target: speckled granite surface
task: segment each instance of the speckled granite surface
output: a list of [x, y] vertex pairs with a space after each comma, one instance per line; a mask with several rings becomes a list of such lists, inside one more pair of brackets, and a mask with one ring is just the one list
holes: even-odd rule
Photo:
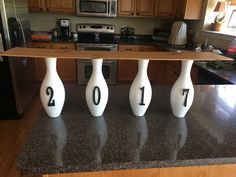
[[109, 91], [110, 95], [107, 107], [103, 116], [98, 118], [91, 117], [85, 101], [85, 88], [72, 86], [66, 88], [66, 101], [61, 117], [54, 119], [48, 118], [43, 110], [40, 117], [17, 160], [17, 165], [22, 174], [29, 174], [33, 175], [59, 173], [110, 170], [123, 169], [168, 167], [181, 166], [202, 165], [236, 163], [236, 86], [230, 85], [208, 86], [195, 86], [195, 98], [192, 106], [185, 119], [179, 119], [172, 116], [169, 100], [170, 87], [153, 87], [153, 95], [151, 103], [145, 117], [133, 117], [128, 99], [129, 86], [115, 86], [109, 87]]

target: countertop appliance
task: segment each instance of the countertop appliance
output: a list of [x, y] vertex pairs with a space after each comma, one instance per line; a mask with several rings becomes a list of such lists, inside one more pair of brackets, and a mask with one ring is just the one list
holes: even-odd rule
[[[81, 50], [102, 51], [117, 51], [118, 46], [116, 42], [114, 37], [115, 35], [114, 31], [115, 29], [114, 25], [102, 24], [78, 24], [77, 27], [78, 38], [77, 45], [77, 50]], [[77, 60], [77, 81], [78, 85], [86, 85], [92, 73], [92, 64], [91, 60]], [[108, 85], [112, 85], [116, 84], [117, 62], [116, 60], [103, 60], [103, 64], [102, 69], [104, 77], [105, 78]]]
[[[39, 86], [37, 82], [37, 78], [35, 64], [35, 60], [24, 58], [13, 59], [10, 57], [1, 57], [0, 62], [0, 119], [11, 119], [18, 118], [22, 115], [26, 108], [31, 102], [33, 98], [37, 93]], [[0, 3], [0, 42], [1, 50], [3, 51], [12, 47], [27, 47], [27, 42], [31, 40], [31, 33], [29, 20], [24, 18], [28, 16], [27, 7], [27, 3], [23, 0], [19, 1], [9, 0], [1, 0]]]
[[70, 20], [68, 19], [60, 19], [59, 21], [60, 35], [62, 36], [60, 36], [62, 40], [68, 40], [70, 37], [71, 32], [70, 31], [70, 27], [71, 29], [70, 24]]
[[173, 23], [171, 31], [169, 38], [168, 43], [173, 46], [183, 46], [187, 44], [187, 27], [186, 23], [185, 23], [181, 21], [177, 21]]
[[117, 0], [76, 0], [76, 7], [77, 15], [80, 16], [89, 16], [106, 17], [115, 17], [117, 14]]
[[170, 35], [170, 30], [168, 29], [159, 28], [155, 28], [153, 32], [152, 39], [153, 40], [157, 42], [160, 42], [167, 43]]

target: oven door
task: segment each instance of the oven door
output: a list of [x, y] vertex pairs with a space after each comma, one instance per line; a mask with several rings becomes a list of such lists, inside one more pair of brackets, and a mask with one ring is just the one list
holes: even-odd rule
[[78, 0], [76, 1], [77, 15], [82, 16], [98, 16], [111, 17], [116, 16], [116, 8], [117, 4], [116, 0]]
[[[92, 73], [92, 61], [90, 60], [77, 60], [77, 81], [78, 85], [86, 85], [90, 78]], [[117, 61], [115, 60], [103, 60], [102, 70], [103, 74], [104, 77], [108, 85], [115, 85], [116, 83], [117, 65]], [[117, 49], [117, 45], [115, 44], [77, 44], [77, 50], [81, 50], [100, 51], [116, 51]]]

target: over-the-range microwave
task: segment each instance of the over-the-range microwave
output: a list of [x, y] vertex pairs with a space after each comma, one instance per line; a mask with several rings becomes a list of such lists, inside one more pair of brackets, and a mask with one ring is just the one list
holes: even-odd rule
[[106, 17], [115, 17], [117, 14], [117, 0], [76, 0], [76, 7], [77, 15], [80, 16], [89, 16]]

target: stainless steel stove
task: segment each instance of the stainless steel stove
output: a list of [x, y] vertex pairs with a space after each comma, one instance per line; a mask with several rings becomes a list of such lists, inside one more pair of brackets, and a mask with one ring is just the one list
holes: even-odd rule
[[[77, 50], [103, 51], [117, 51], [118, 46], [115, 40], [115, 29], [114, 25], [100, 24], [78, 24], [77, 27], [78, 38], [77, 45]], [[77, 83], [80, 85], [86, 85], [92, 73], [92, 64], [91, 60], [77, 60]], [[104, 77], [106, 80], [108, 85], [112, 85], [116, 84], [116, 80], [117, 76], [116, 77], [117, 69], [117, 61], [115, 60], [104, 60], [102, 69]]]

